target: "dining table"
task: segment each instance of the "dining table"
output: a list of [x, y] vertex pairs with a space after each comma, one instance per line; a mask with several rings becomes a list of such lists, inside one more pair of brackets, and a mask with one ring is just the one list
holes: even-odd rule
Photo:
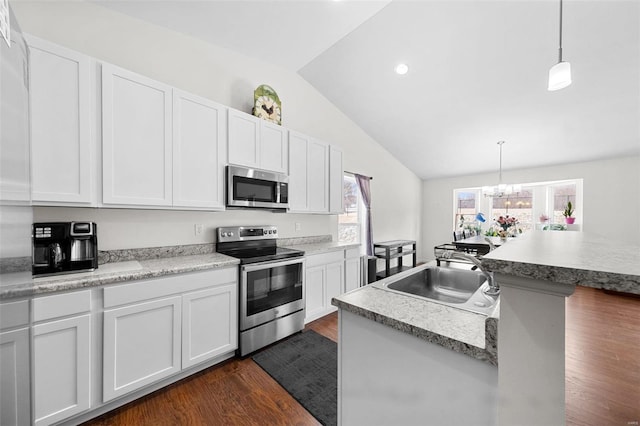
[[490, 237], [482, 235], [477, 235], [470, 237], [459, 240], [453, 242], [454, 245], [466, 245], [470, 244], [475, 245], [490, 245], [492, 244], [497, 247], [505, 243], [506, 240], [499, 238], [501, 237], [492, 236]]

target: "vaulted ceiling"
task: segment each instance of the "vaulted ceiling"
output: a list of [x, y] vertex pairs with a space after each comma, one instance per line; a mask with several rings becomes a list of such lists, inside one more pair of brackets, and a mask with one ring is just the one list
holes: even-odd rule
[[[558, 60], [559, 2], [550, 0], [525, 1], [451, 0], [336, 1], [326, 0], [193, 1], [189, 0], [143, 1], [105, 1], [97, 2], [129, 15], [198, 37], [209, 42], [269, 62], [299, 73], [371, 136], [419, 176], [424, 179], [496, 171], [498, 164], [498, 140], [504, 140], [504, 169], [508, 169], [577, 162], [640, 153], [640, 2], [635, 0], [568, 0], [564, 1], [563, 56], [573, 69], [573, 85], [557, 92], [546, 91], [548, 70]], [[256, 38], [276, 32], [278, 43], [256, 43]], [[409, 73], [400, 77], [393, 68], [402, 61], [409, 66]]]

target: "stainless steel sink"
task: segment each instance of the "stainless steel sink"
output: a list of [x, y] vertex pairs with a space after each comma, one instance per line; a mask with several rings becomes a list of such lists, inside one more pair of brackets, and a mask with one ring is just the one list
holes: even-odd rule
[[490, 313], [498, 300], [498, 296], [490, 296], [484, 293], [490, 288], [487, 279], [480, 271], [476, 271], [427, 265], [423, 265], [372, 284], [378, 288], [447, 305], [466, 310], [486, 314]]

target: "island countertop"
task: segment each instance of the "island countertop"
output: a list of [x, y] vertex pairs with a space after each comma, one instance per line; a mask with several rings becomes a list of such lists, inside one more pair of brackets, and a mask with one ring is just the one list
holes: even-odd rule
[[497, 366], [497, 329], [499, 317], [499, 303], [489, 316], [456, 308], [423, 299], [384, 290], [371, 285], [367, 285], [343, 294], [332, 299], [332, 304], [338, 308], [390, 327], [418, 338], [492, 364]]
[[560, 284], [576, 285], [635, 294], [640, 294], [640, 245], [610, 240], [604, 237], [583, 232], [538, 231], [525, 234], [508, 242], [483, 257], [482, 264], [493, 272], [534, 279]]

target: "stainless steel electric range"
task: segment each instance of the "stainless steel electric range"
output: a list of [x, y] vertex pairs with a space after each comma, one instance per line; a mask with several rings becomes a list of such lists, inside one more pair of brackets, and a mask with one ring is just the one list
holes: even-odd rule
[[239, 353], [243, 356], [303, 329], [305, 313], [304, 268], [304, 251], [277, 247], [277, 226], [246, 226], [244, 227], [222, 227], [217, 229], [217, 238], [216, 251], [220, 253], [240, 259], [239, 276], [240, 295], [239, 318]]

